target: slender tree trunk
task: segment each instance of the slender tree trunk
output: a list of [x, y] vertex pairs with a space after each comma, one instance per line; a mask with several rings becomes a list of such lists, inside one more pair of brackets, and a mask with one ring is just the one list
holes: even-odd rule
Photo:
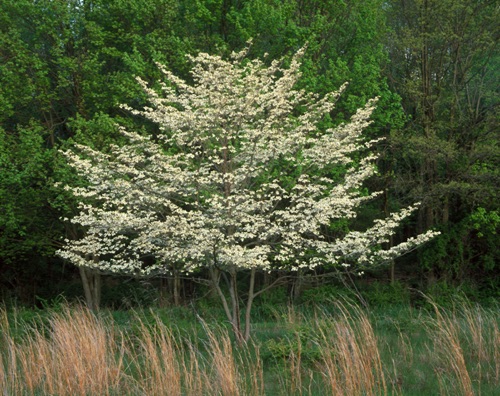
[[238, 325], [239, 320], [236, 320], [235, 315], [235, 293], [232, 287], [232, 282], [228, 282], [228, 287], [229, 285], [232, 307], [232, 309], [230, 308], [227, 300], [220, 286], [219, 277], [219, 272], [214, 269], [210, 269], [211, 280], [212, 282], [212, 286], [216, 291], [223, 305], [224, 310], [227, 318], [231, 324], [233, 329], [233, 332], [238, 342], [242, 344], [241, 329]]
[[179, 274], [176, 270], [175, 272], [174, 270], [173, 277], [171, 280], [172, 284], [172, 288], [171, 288], [173, 296], [173, 302], [175, 306], [180, 306], [181, 302], [181, 279]]
[[83, 285], [86, 302], [88, 308], [95, 312], [99, 310], [101, 295], [101, 275], [99, 272], [83, 267], [79, 267], [79, 270]]
[[246, 342], [250, 339], [251, 325], [251, 312], [253, 301], [255, 297], [255, 284], [256, 270], [254, 267], [251, 271], [251, 275], [249, 289], [248, 298], [245, 313], [245, 324], [244, 341]]
[[244, 342], [244, 338], [241, 327], [240, 308], [239, 302], [239, 298], [237, 286], [237, 271], [234, 269], [230, 271], [229, 286], [229, 292], [231, 300], [232, 310], [232, 326], [237, 340], [240, 345]]
[[443, 201], [442, 218], [442, 222], [445, 226], [448, 223], [449, 219], [449, 198], [447, 192], [444, 196]]
[[222, 302], [224, 310], [229, 321], [233, 322], [232, 321], [231, 311], [230, 311], [226, 298], [223, 293], [219, 283], [219, 272], [213, 269], [210, 269], [211, 281], [213, 289], [214, 288]]
[[162, 277], [160, 280], [160, 307], [164, 307], [168, 306], [169, 301], [168, 293], [169, 295], [168, 279]]
[[231, 324], [235, 338], [238, 344], [241, 345], [245, 344], [250, 338], [251, 330], [251, 312], [255, 295], [256, 268], [251, 270], [248, 297], [245, 307], [244, 328], [242, 330], [241, 319], [241, 314], [238, 290], [237, 285], [237, 271], [233, 270], [229, 271], [229, 278], [226, 279], [229, 290], [230, 305], [219, 284], [219, 272], [212, 268], [210, 271], [212, 287], [218, 294], [223, 305], [224, 310], [228, 319]]
[[298, 301], [301, 295], [303, 287], [304, 281], [304, 276], [303, 271], [299, 269], [296, 274], [295, 279], [293, 280], [291, 296], [292, 300], [290, 300], [294, 303]]
[[[422, 53], [421, 67], [422, 77], [422, 90], [421, 94], [422, 120], [423, 127], [426, 139], [430, 139], [434, 137], [434, 130], [433, 126], [434, 118], [434, 105], [432, 95], [432, 90], [431, 67], [429, 57], [429, 47], [428, 43], [429, 39], [429, 21], [430, 13], [428, 0], [423, 0], [421, 15]], [[436, 164], [434, 159], [427, 155], [424, 161], [424, 184], [423, 189], [433, 187], [436, 182]], [[435, 225], [434, 210], [434, 203], [432, 200], [425, 205], [425, 230]]]

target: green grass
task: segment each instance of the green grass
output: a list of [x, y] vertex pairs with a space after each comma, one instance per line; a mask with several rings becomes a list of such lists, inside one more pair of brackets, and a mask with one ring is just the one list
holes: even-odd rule
[[165, 395], [383, 395], [497, 395], [500, 387], [500, 314], [498, 309], [488, 309], [462, 302], [455, 307], [442, 309], [429, 301], [425, 309], [415, 309], [408, 305], [390, 306], [367, 311], [347, 302], [327, 302], [313, 306], [278, 306], [269, 310], [268, 315], [255, 318], [252, 340], [244, 347], [236, 347], [222, 311], [205, 306], [202, 310], [191, 307], [149, 309], [130, 311], [102, 311], [97, 316], [80, 306], [59, 305], [56, 309], [39, 310], [13, 309], [0, 311], [0, 394], [13, 395]]

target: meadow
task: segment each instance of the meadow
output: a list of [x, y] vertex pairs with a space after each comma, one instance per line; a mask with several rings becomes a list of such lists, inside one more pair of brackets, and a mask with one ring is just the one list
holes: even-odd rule
[[484, 308], [465, 301], [443, 308], [430, 301], [418, 308], [407, 305], [368, 310], [347, 300], [339, 300], [304, 306], [283, 305], [269, 307], [254, 320], [252, 340], [243, 346], [236, 345], [221, 312], [209, 307], [179, 307], [126, 310], [103, 310], [96, 315], [81, 305], [65, 303], [41, 310], [6, 308], [0, 310], [0, 395], [249, 395], [498, 395], [500, 387], [500, 313], [497, 307]]

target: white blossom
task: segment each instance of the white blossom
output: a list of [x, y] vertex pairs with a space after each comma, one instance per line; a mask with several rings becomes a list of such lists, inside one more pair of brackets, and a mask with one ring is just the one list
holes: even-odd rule
[[[322, 98], [295, 88], [298, 79], [302, 49], [293, 58], [288, 69], [275, 60], [267, 67], [261, 60], [244, 60], [245, 52], [234, 54], [230, 60], [202, 53], [193, 58], [192, 84], [187, 83], [160, 65], [166, 79], [158, 93], [139, 78], [139, 82], [149, 96], [150, 105], [140, 110], [123, 107], [158, 124], [162, 132], [156, 139], [120, 128], [122, 134], [128, 138], [128, 145], [111, 147], [108, 154], [80, 145], [65, 153], [67, 159], [86, 182], [85, 186], [66, 187], [81, 200], [78, 214], [69, 221], [88, 230], [83, 238], [66, 242], [59, 255], [75, 264], [105, 271], [149, 275], [177, 269], [188, 273], [208, 265], [237, 269], [258, 268], [265, 270], [311, 268], [324, 264], [337, 265], [362, 275], [361, 266], [370, 266], [405, 253], [436, 235], [432, 230], [386, 250], [381, 249], [400, 223], [416, 209], [415, 205], [376, 222], [365, 232], [353, 231], [333, 239], [327, 228], [333, 221], [355, 218], [359, 206], [380, 193], [361, 194], [363, 182], [375, 173], [376, 156], [367, 152], [378, 140], [367, 141], [361, 133], [369, 124], [377, 100], [371, 100], [347, 122], [337, 127], [323, 131], [318, 130], [317, 123], [333, 109], [335, 101], [345, 87]], [[365, 153], [361, 160], [353, 160], [356, 153]], [[340, 179], [331, 169], [342, 170]]]

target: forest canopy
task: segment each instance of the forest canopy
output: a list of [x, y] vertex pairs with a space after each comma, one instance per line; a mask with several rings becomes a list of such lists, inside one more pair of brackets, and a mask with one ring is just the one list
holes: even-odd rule
[[[480, 295], [499, 296], [499, 205], [499, 91], [500, 59], [498, 49], [500, 12], [496, 1], [462, 0], [324, 1], [224, 0], [139, 0], [67, 0], [61, 1], [3, 0], [0, 4], [0, 284], [3, 300], [34, 304], [62, 293], [69, 296], [84, 294], [99, 299], [102, 281], [98, 272], [74, 268], [55, 254], [67, 241], [83, 238], [87, 225], [63, 221], [79, 213], [78, 200], [63, 186], [89, 186], [69, 165], [63, 153], [79, 144], [109, 157], [130, 140], [115, 125], [157, 139], [163, 132], [160, 122], [142, 114], [131, 114], [129, 108], [142, 109], [151, 104], [145, 85], [155, 92], [162, 75], [157, 63], [190, 85], [193, 81], [190, 59], [203, 52], [225, 60], [253, 37], [247, 56], [251, 64], [261, 58], [268, 68], [275, 59], [282, 59], [283, 71], [294, 65], [294, 55], [308, 42], [300, 63], [300, 76], [295, 85], [297, 90], [320, 98], [349, 82], [344, 91], [316, 124], [322, 132], [344, 124], [373, 97], [379, 99], [364, 134], [372, 146], [377, 177], [367, 178], [357, 194], [368, 196], [370, 191], [381, 191], [355, 218], [331, 221], [322, 225], [332, 235], [344, 235], [366, 229], [374, 221], [421, 201], [421, 206], [383, 246], [389, 250], [409, 238], [433, 229], [441, 234], [420, 249], [380, 270], [367, 272], [363, 278], [397, 282], [424, 288], [437, 282], [453, 287], [466, 285]], [[278, 178], [291, 186], [298, 177], [297, 166], [286, 161], [265, 177]], [[345, 168], [330, 166], [327, 177], [337, 180], [344, 176]], [[298, 271], [286, 281], [298, 285], [309, 274]], [[177, 280], [171, 289], [181, 290], [187, 279]], [[171, 145], [168, 154], [176, 157], [180, 149]], [[306, 106], [293, 115], [305, 114]]]

